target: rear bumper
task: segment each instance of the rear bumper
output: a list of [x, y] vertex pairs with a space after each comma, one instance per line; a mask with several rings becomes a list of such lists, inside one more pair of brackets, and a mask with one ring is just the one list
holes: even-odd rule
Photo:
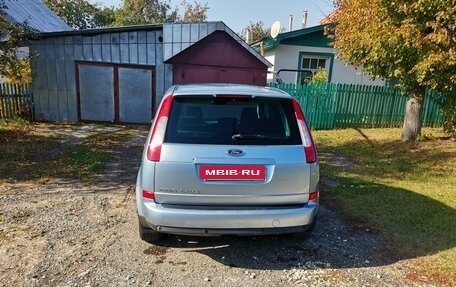
[[177, 208], [169, 205], [165, 206], [151, 202], [143, 203], [142, 210], [144, 214], [139, 216], [140, 224], [159, 232], [176, 234], [197, 235], [223, 235], [227, 234], [244, 235], [269, 234], [300, 232], [313, 228], [318, 208], [318, 203], [309, 203], [305, 205], [293, 207], [255, 208], [250, 209], [246, 208], [240, 209], [225, 209]]

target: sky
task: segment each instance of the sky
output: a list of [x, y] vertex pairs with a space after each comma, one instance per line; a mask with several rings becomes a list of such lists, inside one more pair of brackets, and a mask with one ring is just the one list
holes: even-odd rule
[[[318, 25], [319, 21], [332, 11], [331, 0], [231, 0], [197, 0], [201, 3], [208, 3], [209, 9], [207, 13], [208, 21], [222, 21], [237, 33], [249, 25], [250, 21], [254, 23], [262, 21], [266, 28], [270, 28], [275, 21], [279, 21], [282, 27], [287, 31], [289, 27], [289, 16], [293, 14], [293, 30], [301, 28], [304, 10], [308, 10], [308, 14], [307, 27]], [[122, 0], [91, 0], [92, 3], [100, 3], [105, 6], [112, 6], [119, 7]], [[171, 0], [171, 7], [177, 6], [180, 7], [181, 0]], [[193, 0], [189, 0], [188, 3], [193, 3]]]

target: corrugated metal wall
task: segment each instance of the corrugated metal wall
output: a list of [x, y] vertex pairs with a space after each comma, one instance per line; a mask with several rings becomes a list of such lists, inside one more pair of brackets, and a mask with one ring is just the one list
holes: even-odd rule
[[83, 61], [100, 63], [155, 66], [156, 70], [155, 89], [158, 103], [166, 89], [172, 85], [172, 65], [163, 63], [163, 32], [160, 30], [146, 31], [122, 32], [104, 33], [92, 36], [84, 36], [80, 35], [53, 37], [35, 41], [30, 46], [31, 53], [37, 55], [34, 65], [35, 76], [33, 86], [36, 118], [51, 121], [78, 121], [77, 90], [75, 61]]
[[[172, 63], [164, 64], [170, 59], [197, 42], [216, 31], [224, 31], [267, 67], [271, 64], [251, 48], [237, 35], [222, 22], [207, 22], [205, 23], [178, 23], [153, 26], [123, 27], [70, 32], [46, 35], [44, 39], [32, 41], [30, 48], [31, 53], [36, 55], [34, 66], [35, 75], [33, 86], [36, 118], [49, 121], [77, 121], [81, 119], [78, 115], [85, 114], [90, 111], [85, 105], [83, 112], [78, 105], [78, 85], [76, 61], [79, 67], [83, 64], [120, 65], [124, 68], [132, 64], [136, 70], [142, 66], [149, 68], [153, 67], [155, 78], [152, 83], [156, 98], [152, 105], [158, 106], [165, 91], [172, 85], [173, 67]], [[128, 107], [120, 111], [118, 107], [132, 102], [120, 95], [114, 94], [115, 121], [121, 121], [125, 113], [133, 113]], [[89, 100], [97, 91], [96, 80], [90, 76], [91, 80], [85, 83], [92, 87], [84, 96], [83, 100]], [[125, 87], [116, 81], [123, 77], [111, 79], [105, 76], [106, 81], [114, 82], [116, 92], [125, 95], [126, 93], [118, 90]], [[100, 96], [106, 101], [114, 92], [100, 92]], [[92, 114], [99, 107], [92, 107]], [[95, 120], [97, 118], [88, 116], [86, 118]]]

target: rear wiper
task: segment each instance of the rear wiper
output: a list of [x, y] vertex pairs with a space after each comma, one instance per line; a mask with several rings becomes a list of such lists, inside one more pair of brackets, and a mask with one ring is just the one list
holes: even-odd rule
[[269, 138], [265, 135], [259, 134], [236, 134], [232, 135], [232, 137], [233, 140], [242, 139], [264, 139]]

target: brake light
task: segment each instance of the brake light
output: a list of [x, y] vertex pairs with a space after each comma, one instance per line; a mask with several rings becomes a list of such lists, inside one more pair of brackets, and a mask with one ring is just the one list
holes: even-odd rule
[[254, 96], [250, 95], [244, 95], [228, 94], [216, 94], [216, 97], [219, 98], [223, 98], [244, 99], [252, 98]]
[[155, 196], [154, 192], [149, 191], [145, 190], [142, 190], [142, 196], [147, 199], [154, 200], [155, 200]]
[[319, 191], [315, 191], [317, 192], [310, 193], [309, 196], [309, 201], [316, 200], [319, 198]]
[[299, 128], [305, 151], [307, 164], [308, 163], [313, 163], [317, 161], [317, 154], [313, 139], [307, 124], [303, 113], [298, 102], [297, 101], [293, 99], [293, 107]]
[[172, 96], [167, 96], [163, 101], [159, 108], [158, 112], [152, 126], [152, 131], [148, 148], [147, 152], [147, 156], [148, 160], [157, 162], [160, 161], [161, 149], [163, 143], [169, 116], [171, 109], [173, 98]]

